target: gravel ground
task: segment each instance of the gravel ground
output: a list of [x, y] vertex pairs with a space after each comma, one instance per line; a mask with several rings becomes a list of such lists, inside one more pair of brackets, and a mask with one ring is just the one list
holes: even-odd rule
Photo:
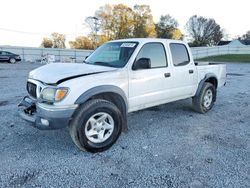
[[68, 133], [67, 129], [52, 131], [40, 131], [30, 126], [17, 116], [17, 104], [26, 93], [25, 86], [28, 72], [38, 66], [26, 63], [14, 64], [0, 64], [0, 187], [108, 187], [212, 187], [250, 187], [250, 64], [228, 64], [228, 80], [227, 85], [219, 90], [216, 104], [212, 111], [204, 115], [195, 113], [191, 109], [191, 99], [184, 100], [148, 109], [130, 114], [128, 119], [129, 129], [128, 133], [122, 135], [114, 146], [106, 152], [94, 154], [80, 151], [74, 146]]

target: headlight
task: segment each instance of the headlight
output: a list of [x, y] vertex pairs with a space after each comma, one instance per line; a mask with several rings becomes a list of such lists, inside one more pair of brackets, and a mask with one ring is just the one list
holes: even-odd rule
[[56, 102], [60, 101], [65, 98], [65, 97], [67, 94], [69, 89], [67, 88], [57, 88], [51, 87], [47, 87], [45, 88], [41, 91], [40, 98], [43, 100], [50, 102]]

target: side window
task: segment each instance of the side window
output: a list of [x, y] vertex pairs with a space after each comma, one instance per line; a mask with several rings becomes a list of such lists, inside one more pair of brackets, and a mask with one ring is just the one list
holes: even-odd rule
[[190, 61], [189, 55], [185, 45], [176, 43], [171, 43], [170, 45], [171, 55], [172, 53], [172, 58], [174, 66], [182, 66], [187, 65]]
[[167, 65], [166, 55], [164, 47], [161, 43], [147, 43], [149, 44], [145, 44], [141, 49], [138, 55], [137, 56], [136, 61], [141, 58], [149, 58], [151, 61], [151, 68], [164, 67], [168, 66]]

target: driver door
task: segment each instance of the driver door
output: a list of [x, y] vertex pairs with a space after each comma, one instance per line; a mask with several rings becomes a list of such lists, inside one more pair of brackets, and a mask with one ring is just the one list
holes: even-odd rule
[[129, 71], [129, 111], [133, 111], [160, 104], [166, 99], [171, 97], [171, 92], [170, 92], [172, 80], [170, 70], [167, 64], [167, 59], [164, 44], [156, 42], [158, 43], [148, 43], [143, 46], [137, 56], [135, 62], [142, 58], [146, 58], [150, 59], [151, 63], [150, 68], [145, 69], [133, 70]]

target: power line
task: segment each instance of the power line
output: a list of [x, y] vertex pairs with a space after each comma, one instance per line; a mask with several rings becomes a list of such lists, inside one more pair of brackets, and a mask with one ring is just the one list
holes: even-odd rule
[[[5, 28], [0, 28], [0, 30], [10, 32], [23, 34], [34, 35], [47, 36], [52, 34], [50, 33], [42, 33], [30, 32], [24, 31], [16, 30]], [[68, 35], [74, 36], [76, 36], [74, 35], [76, 34], [68, 33], [64, 35], [70, 36]]]
[[11, 32], [24, 34], [37, 35], [51, 35], [47, 33], [42, 33], [28, 32], [24, 31], [16, 30], [5, 28], [0, 28], [0, 30]]

